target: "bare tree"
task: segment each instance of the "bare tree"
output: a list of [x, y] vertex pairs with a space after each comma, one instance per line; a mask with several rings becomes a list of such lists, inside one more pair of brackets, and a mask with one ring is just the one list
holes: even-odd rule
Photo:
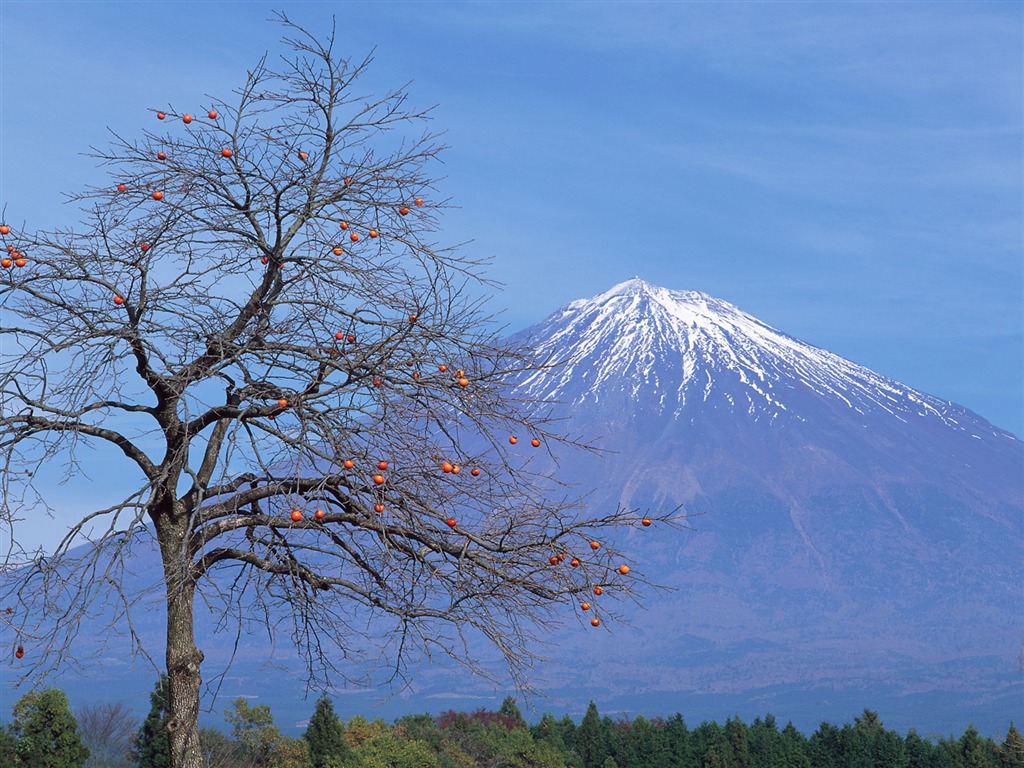
[[90, 752], [85, 764], [85, 768], [129, 768], [133, 763], [131, 757], [131, 745], [138, 727], [138, 722], [128, 707], [122, 702], [85, 705], [78, 710], [77, 717], [78, 723], [83, 742]]
[[566, 492], [529, 469], [535, 441], [551, 454], [580, 445], [560, 436], [537, 405], [514, 397], [514, 377], [535, 365], [527, 353], [505, 348], [478, 295], [482, 265], [433, 239], [444, 203], [430, 174], [443, 147], [401, 89], [371, 98], [355, 89], [369, 62], [339, 58], [332, 34], [322, 41], [280, 16], [291, 54], [273, 68], [264, 58], [230, 101], [211, 100], [197, 115], [166, 107], [153, 118], [160, 129], [92, 151], [111, 171], [111, 183], [81, 193], [82, 225], [50, 232], [0, 227], [13, 264], [0, 270], [0, 373], [3, 518], [16, 542], [19, 521], [49, 506], [37, 473], [60, 465], [69, 476], [94, 467], [129, 490], [83, 515], [46, 556], [10, 549], [6, 566], [5, 618], [32, 652], [23, 658], [26, 680], [71, 659], [78, 619], [102, 607], [120, 629], [134, 636], [132, 617], [154, 594], [126, 589], [125, 553], [154, 537], [164, 570], [158, 598], [167, 610], [166, 671], [170, 681], [170, 740], [174, 768], [198, 768], [202, 653], [193, 632], [196, 598], [216, 606], [236, 638], [256, 626], [295, 645], [305, 658], [310, 685], [355, 678], [384, 664], [392, 681], [402, 681], [419, 654], [438, 654], [473, 665], [472, 645], [481, 635], [497, 647], [520, 685], [534, 657], [531, 642], [552, 611], [575, 610], [580, 593], [594, 603], [584, 619], [614, 615], [591, 592], [628, 595], [636, 574], [621, 574], [613, 547], [596, 547], [609, 528], [640, 523], [629, 510], [589, 514]]

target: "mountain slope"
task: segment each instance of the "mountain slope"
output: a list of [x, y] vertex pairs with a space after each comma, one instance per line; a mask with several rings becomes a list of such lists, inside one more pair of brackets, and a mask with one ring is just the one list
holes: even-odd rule
[[[1016, 661], [1024, 635], [1024, 443], [975, 414], [776, 331], [727, 303], [696, 292], [670, 291], [635, 278], [591, 299], [573, 302], [514, 338], [557, 366], [522, 380], [522, 392], [549, 403], [576, 433], [591, 436], [608, 455], [547, 468], [587, 491], [590, 504], [673, 508], [701, 514], [690, 521], [695, 530], [684, 537], [640, 535], [626, 543], [643, 558], [635, 566], [676, 591], [657, 600], [658, 611], [639, 615], [647, 664], [635, 670], [632, 684], [658, 696], [700, 691], [741, 692], [782, 686], [788, 693], [818, 686], [834, 691], [883, 685], [904, 702], [916, 691], [940, 698], [951, 691], [1024, 703]], [[582, 652], [607, 655], [593, 638], [582, 637]]]
[[[525, 396], [557, 403], [557, 412], [572, 419], [574, 430], [606, 435], [607, 448], [637, 439], [634, 449], [665, 449], [666, 443], [692, 463], [712, 454], [740, 462], [783, 495], [807, 485], [833, 487], [837, 474], [876, 486], [885, 481], [923, 482], [942, 475], [945, 488], [983, 508], [1024, 503], [1021, 479], [1022, 441], [961, 407], [920, 392], [773, 329], [727, 303], [696, 292], [670, 291], [634, 278], [594, 298], [573, 302], [512, 339], [536, 349], [540, 359], [562, 364], [525, 379], [520, 385]], [[821, 474], [805, 470], [826, 464], [829, 471]], [[805, 466], [787, 477], [795, 462]]]
[[[604, 714], [685, 715], [690, 723], [739, 715], [748, 721], [769, 711], [811, 733], [823, 719], [847, 723], [867, 706], [878, 711], [891, 729], [958, 734], [971, 722], [990, 735], [1024, 710], [1024, 685], [1017, 661], [1024, 635], [1024, 443], [959, 406], [925, 394], [781, 333], [719, 299], [631, 280], [591, 299], [573, 302], [513, 338], [553, 365], [519, 382], [518, 394], [547, 403], [566, 431], [595, 443], [600, 453], [522, 448], [531, 469], [575, 486], [590, 505], [682, 510], [689, 530], [636, 526], [608, 546], [627, 552], [632, 575], [671, 589], [647, 592], [644, 608], [592, 598], [596, 612], [616, 612], [628, 623], [604, 622], [597, 631], [567, 608], [551, 616], [540, 652], [551, 660], [537, 669], [538, 709], [579, 718], [591, 698]], [[299, 686], [303, 673], [293, 653], [255, 632], [238, 644], [238, 656], [226, 678], [209, 680], [221, 693], [214, 712], [243, 695], [271, 704], [279, 723], [289, 730], [313, 711]], [[378, 708], [373, 688], [336, 690], [340, 714], [377, 716], [498, 705], [507, 693], [466, 672], [432, 663], [417, 670], [412, 685]], [[59, 680], [77, 703], [92, 702], [99, 682], [144, 705], [156, 671], [124, 659], [127, 642], [105, 646], [106, 668]], [[222, 669], [234, 646], [232, 637], [211, 634], [217, 615], [200, 616], [209, 675]], [[138, 546], [128, 567], [140, 587], [160, 582], [160, 562], [152, 547]], [[161, 657], [162, 614], [154, 609], [135, 628]]]

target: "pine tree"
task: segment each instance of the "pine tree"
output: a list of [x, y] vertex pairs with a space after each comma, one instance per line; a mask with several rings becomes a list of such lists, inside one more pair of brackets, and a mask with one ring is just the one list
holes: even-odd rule
[[781, 732], [783, 747], [784, 763], [787, 768], [811, 768], [811, 761], [808, 755], [808, 739], [789, 721]]
[[756, 718], [747, 730], [750, 757], [752, 762], [760, 768], [782, 768], [786, 765], [781, 735], [778, 730], [775, 718], [772, 714], [767, 714], [764, 720]]
[[905, 746], [908, 763], [908, 768], [925, 768], [931, 764], [931, 756], [934, 750], [933, 746], [924, 740], [915, 729], [910, 729], [905, 739]]
[[838, 768], [840, 757], [843, 752], [841, 741], [841, 732], [837, 726], [824, 720], [820, 725], [818, 729], [810, 738], [808, 744], [808, 756], [814, 766], [822, 768]]
[[1019, 731], [1011, 722], [1005, 738], [1003, 742], [997, 749], [1000, 761], [1000, 765], [1004, 768], [1024, 768], [1024, 739]]
[[349, 755], [349, 749], [344, 739], [344, 729], [334, 710], [332, 700], [324, 695], [317, 700], [315, 711], [309, 722], [304, 738], [308, 746], [312, 768], [338, 768]]
[[70, 710], [67, 697], [62, 691], [55, 689], [46, 689], [41, 691], [26, 693], [14, 706], [13, 732], [18, 736], [16, 751], [17, 761], [15, 765], [25, 768], [81, 768], [89, 756], [89, 751], [82, 742], [75, 717]]
[[595, 703], [591, 701], [578, 729], [576, 736], [575, 751], [581, 761], [583, 768], [601, 768], [603, 762], [608, 755], [607, 746], [606, 730], [601, 720]]
[[567, 713], [559, 722], [558, 724], [562, 740], [568, 750], [574, 750], [576, 742], [578, 729], [575, 723]]
[[524, 728], [528, 726], [516, 702], [515, 698], [511, 696], [507, 696], [503, 701], [499, 710], [500, 714], [513, 720]]
[[690, 734], [689, 729], [681, 713], [677, 713], [669, 718], [666, 724], [666, 735], [669, 764], [675, 766], [690, 765], [694, 762], [692, 754]]
[[972, 723], [967, 728], [959, 741], [959, 748], [965, 768], [993, 768], [996, 764], [990, 753], [994, 751], [994, 745], [990, 744], [989, 740], [982, 738]]
[[132, 753], [140, 768], [170, 768], [171, 764], [170, 746], [168, 737], [167, 724], [169, 717], [169, 679], [162, 673], [150, 695], [151, 708], [134, 741]]
[[749, 749], [746, 726], [738, 716], [727, 720], [725, 728], [725, 735], [729, 745], [731, 756], [728, 762], [731, 768], [751, 768], [752, 762]]
[[701, 768], [725, 768], [725, 762], [717, 748], [711, 748], [706, 751], [701, 763]]

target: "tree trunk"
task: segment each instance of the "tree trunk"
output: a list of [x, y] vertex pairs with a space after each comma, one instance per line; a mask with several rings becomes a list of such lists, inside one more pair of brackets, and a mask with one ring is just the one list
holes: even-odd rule
[[170, 691], [168, 730], [172, 768], [202, 768], [202, 754], [200, 749], [198, 720], [201, 677], [200, 669], [204, 656], [195, 644], [193, 611], [195, 586], [182, 560], [183, 537], [160, 535], [160, 543], [165, 575], [167, 618], [166, 665]]

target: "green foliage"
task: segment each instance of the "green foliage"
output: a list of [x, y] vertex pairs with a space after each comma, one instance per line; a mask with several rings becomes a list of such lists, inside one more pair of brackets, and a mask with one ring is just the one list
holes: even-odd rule
[[0, 728], [0, 766], [12, 766], [16, 765], [17, 755], [17, 738], [6, 728]]
[[334, 710], [332, 700], [325, 695], [317, 700], [315, 710], [304, 735], [312, 768], [339, 768], [348, 756], [350, 751], [344, 739], [344, 729]]
[[692, 765], [694, 761], [689, 729], [682, 714], [678, 713], [669, 718], [665, 725], [666, 753], [665, 760], [666, 766], [673, 768]]
[[756, 718], [747, 731], [749, 753], [752, 763], [757, 766], [765, 768], [782, 768], [786, 766], [785, 757], [785, 749], [782, 735], [778, 730], [774, 716], [768, 713], [764, 720]]
[[811, 768], [812, 764], [808, 755], [808, 742], [805, 736], [795, 728], [792, 722], [788, 722], [782, 731], [783, 758], [782, 765], [788, 768]]
[[601, 768], [604, 761], [608, 754], [608, 737], [606, 726], [600, 718], [596, 704], [591, 701], [576, 734], [574, 750], [581, 762], [582, 768]]
[[22, 768], [81, 768], [90, 754], [81, 739], [75, 717], [70, 710], [67, 697], [62, 691], [55, 689], [27, 692], [15, 705], [13, 711], [12, 732], [17, 738], [15, 766]]
[[503, 701], [498, 713], [521, 725], [521, 727], [526, 728], [527, 724], [516, 702], [515, 698], [511, 696], [507, 696]]
[[908, 733], [904, 743], [907, 756], [907, 764], [908, 768], [928, 768], [932, 763], [933, 746], [920, 737], [916, 730], [911, 729]]
[[969, 725], [959, 740], [959, 750], [962, 757], [964, 768], [996, 768], [998, 764], [995, 746], [991, 739], [983, 739], [973, 725]]
[[726, 758], [729, 751], [728, 742], [723, 728], [714, 722], [703, 722], [691, 732], [692, 750], [693, 754], [699, 757], [699, 765], [706, 768], [710, 766], [714, 768], [727, 768]]
[[348, 766], [363, 768], [442, 768], [437, 756], [424, 742], [406, 739], [392, 732], [372, 736], [362, 743], [354, 752]]
[[1003, 742], [997, 749], [1001, 768], [1024, 768], [1024, 739], [1019, 731], [1011, 722], [1006, 736]]
[[578, 729], [574, 721], [566, 714], [559, 722], [559, 726], [563, 742], [568, 750], [574, 750], [577, 739]]
[[734, 719], [728, 719], [724, 730], [729, 749], [728, 762], [730, 768], [751, 768], [752, 763], [747, 736], [747, 728], [737, 715]]
[[471, 714], [448, 712], [438, 718], [440, 731], [449, 741], [454, 750], [449, 750], [447, 757], [456, 765], [489, 766], [496, 768], [563, 768], [567, 765], [565, 752], [549, 741], [537, 740], [522, 718], [515, 716], [519, 709], [508, 706], [512, 700], [507, 699], [502, 711], [477, 710]]
[[[747, 726], [738, 716], [727, 719], [724, 726], [708, 721], [690, 731], [680, 713], [668, 718], [603, 719], [592, 701], [578, 727], [567, 715], [560, 720], [547, 713], [534, 726], [528, 726], [513, 698], [506, 697], [499, 710], [448, 711], [435, 718], [427, 714], [405, 716], [392, 725], [358, 715], [342, 724], [329, 697], [321, 696], [302, 739], [285, 738], [276, 727], [268, 705], [251, 706], [240, 698], [224, 714], [232, 728], [230, 737], [211, 728], [201, 730], [203, 765], [209, 768], [1024, 768], [1024, 739], [1012, 722], [1001, 744], [982, 736], [970, 725], [961, 736], [929, 741], [912, 729], [905, 737], [886, 728], [876, 712], [867, 710], [842, 727], [824, 721], [809, 739], [789, 722], [781, 731], [770, 713]], [[15, 705], [12, 726], [0, 732], [0, 768], [83, 768], [88, 755], [63, 693], [53, 690], [27, 694]], [[135, 742], [139, 768], [169, 767], [164, 735], [166, 678], [161, 678], [151, 696], [151, 710]]]
[[356, 749], [371, 738], [387, 734], [390, 730], [387, 724], [381, 718], [369, 722], [363, 715], [356, 715], [345, 724], [344, 735], [346, 743], [351, 749]]
[[136, 736], [132, 749], [132, 753], [139, 768], [171, 768], [170, 748], [167, 729], [169, 717], [170, 687], [168, 677], [162, 673], [150, 695], [151, 708]]
[[231, 736], [238, 742], [241, 755], [256, 768], [267, 768], [272, 765], [280, 765], [280, 760], [275, 759], [274, 752], [285, 739], [273, 722], [273, 718], [267, 705], [259, 705], [251, 708], [247, 700], [239, 696], [224, 712], [224, 718], [231, 727]]
[[816, 768], [839, 768], [842, 755], [842, 749], [840, 739], [840, 731], [834, 724], [827, 722], [822, 722], [816, 732], [811, 736], [808, 746], [808, 755], [812, 764]]

